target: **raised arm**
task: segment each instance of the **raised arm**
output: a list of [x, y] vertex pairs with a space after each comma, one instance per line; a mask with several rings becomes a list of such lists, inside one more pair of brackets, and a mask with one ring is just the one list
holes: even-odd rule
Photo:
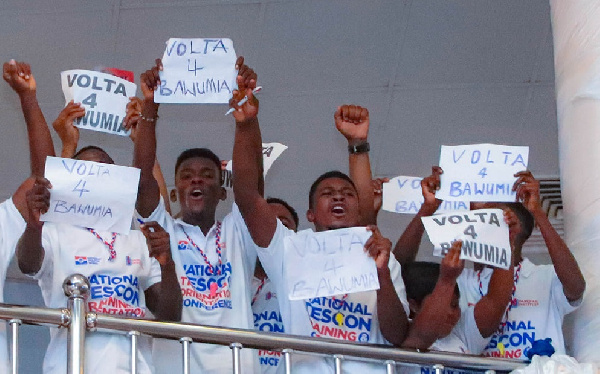
[[146, 300], [148, 307], [158, 320], [173, 321], [181, 321], [182, 307], [183, 300], [175, 269], [175, 264], [171, 257], [170, 236], [157, 222], [152, 221], [143, 224], [139, 227], [146, 238], [150, 256], [154, 258], [159, 262], [161, 271], [161, 281], [149, 287], [145, 292]]
[[420, 217], [430, 216], [436, 211], [441, 203], [441, 200], [435, 198], [435, 191], [439, 190], [440, 182], [440, 176], [443, 172], [441, 168], [437, 166], [432, 166], [432, 174], [421, 181], [421, 185], [424, 202], [420, 209], [401, 235], [394, 248], [393, 253], [397, 261], [402, 265], [415, 261], [421, 242], [424, 231], [424, 227]]
[[159, 72], [162, 68], [161, 60], [157, 58], [155, 67], [148, 70], [140, 76], [140, 84], [143, 96], [140, 119], [137, 126], [136, 137], [134, 144], [134, 167], [141, 169], [136, 208], [139, 214], [144, 217], [148, 217], [158, 205], [160, 200], [160, 190], [157, 182], [153, 175], [153, 170], [156, 158], [156, 123], [158, 119], [158, 112], [159, 104], [154, 102], [154, 92], [158, 87], [160, 83]]
[[344, 105], [338, 108], [334, 114], [335, 124], [337, 129], [348, 140], [349, 162], [349, 170], [350, 176], [356, 187], [359, 198], [360, 220], [360, 225], [369, 225], [376, 224], [376, 218], [377, 214], [374, 210], [374, 198], [369, 153], [368, 133], [369, 127], [369, 113], [367, 109], [359, 106], [351, 105]]
[[541, 206], [540, 195], [539, 191], [540, 187], [539, 181], [534, 178], [530, 171], [523, 171], [514, 175], [518, 178], [513, 187], [517, 194], [517, 200], [522, 202], [529, 212], [532, 214], [543, 237], [553, 264], [556, 273], [563, 287], [564, 294], [568, 300], [572, 302], [578, 300], [582, 297], [586, 287], [586, 283], [576, 260], [566, 244], [553, 227]]
[[19, 96], [24, 117], [26, 122], [29, 142], [31, 170], [33, 176], [43, 176], [44, 172], [46, 156], [55, 156], [54, 147], [48, 127], [38, 102], [36, 94], [36, 82], [30, 68], [29, 64], [22, 62], [11, 61], [3, 64], [3, 78]]
[[395, 345], [400, 345], [404, 340], [408, 331], [408, 319], [404, 309], [394, 286], [389, 267], [389, 263], [391, 247], [391, 241], [383, 237], [376, 226], [371, 225], [366, 228], [371, 231], [372, 235], [365, 244], [365, 249], [371, 257], [375, 259], [380, 287], [377, 291], [377, 315], [381, 331], [386, 340]]
[[[239, 57], [235, 65], [239, 66], [237, 79], [238, 89], [234, 93], [230, 106], [236, 109], [233, 113], [236, 123], [235, 136], [233, 152], [233, 189], [235, 197], [235, 201], [239, 208], [254, 242], [261, 247], [268, 247], [277, 227], [277, 220], [275, 216], [262, 195], [261, 186], [262, 171], [260, 165], [262, 165], [262, 140], [257, 116], [259, 107], [258, 101], [251, 92], [256, 85], [256, 75], [253, 70], [245, 65], [243, 57]], [[240, 106], [236, 104], [245, 96], [249, 97], [247, 102]]]
[[[480, 332], [483, 337], [488, 337], [497, 331], [504, 315], [507, 307], [511, 300], [514, 283], [514, 268], [512, 262], [510, 268], [507, 270], [499, 268], [495, 268], [488, 285], [488, 292], [477, 303], [474, 308], [474, 315], [477, 326]], [[509, 209], [504, 209], [504, 219], [510, 227], [518, 224], [518, 219], [515, 213]], [[514, 245], [513, 247], [513, 257], [514, 255]]]
[[[130, 130], [130, 138], [135, 143], [137, 131], [137, 127], [140, 120], [142, 107], [142, 100], [137, 97], [131, 97], [126, 109], [126, 116], [124, 120], [124, 127], [128, 130]], [[157, 158], [155, 158], [155, 162], [153, 168], [153, 178], [157, 181], [162, 198], [165, 205], [165, 208], [170, 215], [171, 212], [169, 194], [162, 170]]]
[[43, 222], [40, 221], [40, 215], [44, 213], [49, 209], [50, 203], [50, 194], [49, 189], [52, 186], [48, 180], [40, 176], [36, 177], [32, 188], [26, 194], [26, 199], [28, 212], [25, 218], [27, 224], [24, 232], [18, 242], [16, 251], [17, 255], [18, 265], [21, 271], [26, 274], [36, 274], [40, 269], [43, 262], [45, 252], [42, 243], [42, 234]]
[[75, 154], [77, 149], [79, 138], [79, 129], [74, 126], [74, 120], [85, 115], [85, 108], [79, 103], [75, 103], [71, 100], [67, 105], [60, 113], [56, 120], [53, 122], [52, 126], [61, 139], [62, 145], [61, 157], [66, 158], [72, 158]]
[[456, 280], [464, 268], [464, 260], [460, 260], [460, 254], [462, 243], [461, 241], [455, 241], [452, 246], [443, 259], [440, 266], [440, 273], [434, 289], [428, 296], [423, 299], [419, 312], [413, 320], [408, 336], [402, 345], [403, 348], [423, 349], [427, 349], [438, 339], [448, 335], [458, 320], [457, 318], [451, 326], [449, 322], [448, 314], [454, 306], [452, 304], [456, 288]]

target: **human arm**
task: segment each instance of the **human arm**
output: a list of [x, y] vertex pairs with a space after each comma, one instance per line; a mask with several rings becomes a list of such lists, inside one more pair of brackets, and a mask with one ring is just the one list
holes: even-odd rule
[[435, 193], [440, 187], [440, 176], [443, 172], [441, 168], [437, 166], [432, 166], [432, 174], [421, 181], [421, 185], [424, 202], [419, 210], [401, 235], [394, 248], [393, 253], [399, 263], [402, 265], [415, 261], [424, 231], [424, 227], [421, 220], [422, 217], [433, 215], [441, 203], [441, 200], [435, 198]]
[[138, 122], [134, 144], [134, 167], [140, 168], [140, 181], [138, 189], [138, 196], [136, 202], [136, 210], [143, 217], [148, 217], [158, 205], [160, 200], [160, 189], [158, 183], [154, 177], [153, 172], [156, 159], [156, 122], [158, 118], [158, 112], [159, 104], [154, 102], [154, 92], [158, 87], [160, 83], [159, 70], [162, 70], [162, 64], [159, 58], [155, 62], [155, 66], [140, 75], [140, 84], [143, 95], [140, 118]]
[[392, 280], [389, 265], [391, 247], [391, 241], [383, 237], [378, 228], [374, 224], [366, 227], [372, 234], [365, 244], [365, 251], [375, 260], [380, 287], [377, 291], [377, 315], [381, 332], [387, 341], [395, 345], [401, 345], [405, 338], [408, 330], [408, 320], [406, 313], [397, 293]]
[[447, 312], [451, 310], [456, 288], [456, 280], [462, 272], [464, 268], [464, 260], [460, 260], [460, 254], [462, 241], [455, 241], [450, 249], [442, 260], [440, 267], [439, 277], [433, 290], [428, 296], [423, 299], [418, 313], [411, 324], [408, 335], [402, 346], [403, 348], [424, 349], [428, 349], [434, 342], [450, 333], [457, 321], [450, 318]]
[[582, 297], [586, 287], [586, 283], [576, 260], [566, 244], [551, 224], [547, 216], [541, 206], [539, 181], [535, 179], [530, 171], [525, 171], [514, 174], [518, 178], [512, 189], [517, 193], [517, 201], [521, 201], [527, 210], [532, 214], [545, 242], [557, 276], [563, 287], [563, 291], [567, 299], [571, 302], [577, 301]]
[[[125, 129], [130, 130], [130, 138], [135, 143], [138, 122], [141, 120], [142, 100], [137, 97], [131, 97], [129, 102], [126, 107], [126, 116], [124, 120], [124, 125]], [[158, 185], [161, 197], [162, 196], [166, 211], [170, 214], [171, 212], [170, 205], [169, 194], [162, 170], [157, 158], [155, 158], [155, 162], [153, 167], [152, 174]]]
[[61, 139], [62, 145], [61, 157], [66, 158], [71, 158], [75, 155], [79, 139], [79, 129], [72, 124], [76, 118], [79, 118], [85, 115], [85, 109], [81, 104], [70, 101], [64, 109], [60, 113], [56, 120], [53, 122], [52, 126]]
[[373, 197], [374, 208], [375, 220], [377, 220], [378, 214], [382, 207], [383, 199], [383, 183], [388, 183], [390, 178], [376, 178], [372, 180], [372, 186], [374, 198]]
[[[376, 218], [377, 214], [374, 210], [374, 197], [372, 183], [372, 177], [368, 150], [359, 152], [349, 152], [349, 170], [350, 176], [356, 187], [359, 199], [360, 225], [367, 225], [376, 224]], [[351, 105], [345, 105], [338, 107], [334, 115], [335, 125], [338, 131], [347, 139], [349, 150], [350, 151], [350, 147], [363, 147], [368, 145], [369, 113], [367, 109], [359, 106]]]
[[163, 321], [181, 321], [182, 307], [183, 300], [175, 269], [175, 264], [171, 256], [170, 235], [157, 222], [153, 221], [140, 225], [140, 228], [146, 239], [150, 255], [157, 260], [160, 266], [161, 274], [161, 281], [154, 284], [145, 290], [145, 295], [147, 306], [157, 319]]
[[44, 259], [45, 253], [42, 243], [42, 234], [43, 222], [40, 221], [40, 215], [44, 213], [49, 209], [50, 203], [50, 194], [49, 189], [52, 186], [48, 180], [40, 176], [36, 177], [32, 188], [26, 194], [27, 209], [26, 226], [25, 230], [18, 241], [16, 250], [19, 269], [25, 274], [36, 274], [40, 269]]
[[[252, 91], [256, 84], [256, 73], [244, 64], [244, 57], [239, 57], [235, 64], [239, 67], [237, 77], [238, 89], [234, 93], [229, 105], [236, 110], [232, 113], [236, 121], [232, 168], [233, 170], [233, 189], [236, 203], [245, 221], [250, 234], [255, 244], [261, 247], [268, 247], [275, 233], [277, 225], [277, 219], [268, 205], [262, 194], [260, 181], [262, 177], [262, 141], [260, 129], [257, 117], [259, 106], [258, 100], [253, 96]], [[241, 106], [236, 105], [244, 96], [248, 96], [248, 101]]]
[[36, 82], [30, 68], [29, 64], [22, 62], [17, 62], [11, 60], [3, 65], [3, 78], [19, 96], [23, 113], [26, 123], [29, 143], [31, 172], [33, 176], [43, 176], [44, 172], [46, 156], [55, 156], [54, 147], [50, 133], [45, 119], [37, 100], [36, 91]]

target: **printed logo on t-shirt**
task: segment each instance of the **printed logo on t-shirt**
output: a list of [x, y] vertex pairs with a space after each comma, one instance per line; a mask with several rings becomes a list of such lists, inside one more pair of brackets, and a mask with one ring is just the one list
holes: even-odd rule
[[202, 264], [183, 264], [185, 276], [180, 277], [180, 284], [183, 297], [183, 306], [208, 310], [220, 309], [221, 308], [232, 309], [231, 293], [229, 288], [232, 271], [231, 263], [227, 262], [220, 265], [210, 266]]
[[284, 326], [282, 322], [282, 317], [278, 310], [274, 310], [271, 308], [266, 308], [259, 313], [253, 313], [254, 319], [254, 328], [260, 331], [273, 332], [277, 332], [284, 333]]
[[189, 247], [189, 242], [184, 240], [180, 240], [178, 243], [178, 250], [182, 251], [184, 250], [191, 249], [190, 245]]
[[101, 259], [97, 257], [81, 256], [75, 256], [75, 265], [96, 265], [100, 263]]
[[101, 274], [92, 274], [89, 278], [90, 286], [90, 297], [88, 301], [89, 310], [94, 312], [106, 314], [135, 317], [144, 317], [146, 313], [145, 307], [140, 307], [140, 293], [138, 277], [133, 275], [116, 276]]
[[539, 305], [539, 301], [535, 299], [516, 299], [512, 301], [512, 307], [513, 309], [519, 307], [538, 307]]
[[142, 260], [140, 259], [136, 259], [129, 257], [131, 256], [126, 256], [126, 264], [127, 266], [138, 265], [143, 268]]
[[521, 359], [526, 348], [530, 348], [533, 343], [536, 339], [536, 328], [531, 320], [514, 320], [512, 321], [508, 321], [502, 334], [496, 333], [491, 337], [490, 341], [484, 351], [484, 355], [490, 357], [500, 357]]
[[363, 342], [369, 342], [371, 333], [372, 323], [372, 313], [370, 312], [367, 304], [345, 300], [324, 297], [306, 300], [305, 305], [310, 318], [313, 330], [310, 336], [319, 337], [329, 337], [343, 340]]

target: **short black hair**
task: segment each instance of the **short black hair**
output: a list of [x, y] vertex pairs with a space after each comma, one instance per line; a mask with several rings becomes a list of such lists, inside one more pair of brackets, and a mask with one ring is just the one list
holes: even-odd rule
[[279, 198], [271, 197], [270, 197], [266, 199], [267, 203], [272, 204], [279, 204], [285, 207], [290, 213], [296, 226], [297, 228], [299, 224], [299, 217], [295, 209], [292, 207], [285, 201]]
[[75, 159], [83, 153], [90, 150], [94, 150], [99, 151], [107, 155], [107, 156], [114, 165], [114, 161], [110, 155], [103, 149], [97, 146], [93, 145], [89, 145], [82, 148], [73, 155], [72, 158]]
[[535, 225], [535, 221], [533, 216], [525, 207], [522, 203], [518, 202], [510, 202], [505, 204], [505, 206], [512, 210], [517, 216], [521, 224], [523, 230], [521, 234], [522, 244], [531, 236], [533, 229]]
[[335, 170], [333, 171], [329, 171], [323, 174], [316, 179], [311, 186], [309, 193], [309, 209], [312, 209], [314, 205], [314, 195], [319, 184], [323, 181], [327, 179], [333, 178], [337, 178], [345, 180], [349, 182], [353, 187], [356, 191], [356, 186], [349, 176], [344, 173], [340, 171]]
[[195, 158], [204, 158], [213, 161], [216, 166], [219, 173], [219, 177], [222, 182], [221, 161], [217, 155], [214, 152], [207, 148], [191, 148], [182, 152], [178, 157], [176, 161], [175, 168], [175, 174], [176, 174], [181, 164], [188, 159]]
[[440, 264], [429, 262], [413, 262], [402, 265], [402, 277], [405, 285], [407, 297], [408, 300], [412, 299], [420, 304], [425, 297], [432, 293], [439, 277], [440, 269]]

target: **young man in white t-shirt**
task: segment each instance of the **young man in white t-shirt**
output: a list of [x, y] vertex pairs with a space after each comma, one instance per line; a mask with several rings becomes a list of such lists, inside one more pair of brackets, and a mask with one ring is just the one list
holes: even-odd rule
[[[562, 326], [564, 316], [576, 309], [581, 302], [586, 285], [585, 280], [574, 257], [560, 236], [553, 227], [541, 206], [539, 187], [539, 183], [528, 170], [516, 174], [517, 180], [512, 188], [517, 194], [518, 203], [472, 203], [472, 209], [489, 208], [508, 208], [516, 214], [519, 223], [509, 227], [510, 240], [513, 254], [515, 288], [502, 331], [492, 336], [489, 344], [483, 352], [486, 356], [511, 358], [527, 360], [525, 351], [531, 348], [534, 341], [550, 338], [556, 353], [565, 354], [565, 350]], [[402, 264], [414, 260], [424, 231], [420, 217], [433, 214], [441, 202], [435, 198], [435, 191], [439, 189], [441, 169], [434, 165], [432, 175], [422, 180], [422, 190], [425, 201], [419, 212], [406, 229], [396, 245], [393, 253]], [[470, 305], [474, 305], [487, 292], [492, 270], [480, 266], [474, 269], [466, 269], [457, 280], [461, 293], [461, 305], [463, 309]], [[522, 247], [531, 234], [536, 223], [543, 237], [553, 265], [535, 265], [522, 256]]]
[[[146, 318], [149, 309], [158, 320], [177, 321], [181, 318], [181, 298], [170, 250], [168, 234], [155, 222], [148, 222], [142, 227], [143, 232], [133, 230], [126, 235], [63, 224], [45, 223], [40, 221], [40, 215], [49, 209], [51, 183], [43, 177], [37, 177], [32, 188], [27, 194], [28, 216], [27, 225], [17, 247], [17, 257], [20, 270], [38, 280], [46, 306], [53, 308], [62, 308], [68, 303], [62, 287], [63, 280], [74, 273], [84, 274], [90, 281], [90, 292], [87, 302], [88, 309], [94, 312], [133, 318]], [[130, 373], [130, 340], [126, 334], [95, 331], [87, 335], [85, 345], [85, 371], [90, 372]], [[45, 374], [66, 372], [66, 354], [67, 330], [50, 328], [51, 339], [44, 360], [43, 370]], [[141, 338], [138, 354], [138, 369], [140, 373], [153, 373], [153, 368], [149, 338]], [[90, 146], [77, 153], [73, 158], [90, 161], [112, 163], [112, 159], [101, 148]], [[151, 246], [147, 247], [147, 239]]]
[[[365, 246], [377, 265], [380, 290], [304, 300], [289, 301], [285, 272], [285, 237], [295, 235], [293, 231], [286, 228], [268, 208], [268, 202], [263, 198], [259, 188], [261, 173], [257, 159], [262, 142], [257, 117], [259, 104], [252, 94], [252, 88], [238, 80], [239, 91], [235, 91], [230, 105], [235, 109], [236, 131], [233, 156], [233, 185], [236, 200], [253, 240], [257, 247], [259, 257], [267, 274], [276, 287], [286, 333], [307, 336], [321, 336], [367, 343], [402, 343], [407, 330], [408, 322], [401, 298], [405, 301], [404, 288], [398, 263], [389, 257], [392, 242], [382, 237], [376, 226], [369, 226], [373, 234]], [[372, 217], [360, 216], [362, 212], [373, 213], [373, 190], [369, 163], [367, 137], [369, 122], [367, 109], [355, 106], [342, 106], [335, 112], [336, 127], [349, 141], [351, 175], [356, 182], [341, 172], [332, 172], [324, 174], [315, 181], [309, 194], [308, 220], [314, 224], [317, 231], [324, 231], [373, 223]], [[294, 355], [293, 370], [298, 373], [333, 372], [333, 361], [316, 356]], [[385, 365], [362, 363], [348, 360], [342, 366], [345, 373], [369, 372], [385, 372]], [[242, 106], [236, 105], [245, 95], [249, 98]], [[357, 199], [363, 189], [367, 191], [364, 199]]]
[[[459, 290], [456, 282], [464, 267], [464, 260], [460, 260], [461, 241], [456, 241], [443, 259], [440, 265], [434, 263], [412, 262], [402, 268], [413, 321], [408, 336], [402, 345], [404, 348], [421, 349], [477, 355], [481, 353], [500, 324], [510, 299], [513, 285], [512, 268], [506, 270], [495, 267], [490, 283], [490, 291], [474, 305], [461, 312], [459, 304]], [[433, 372], [433, 368], [408, 367], [402, 372], [409, 373]], [[453, 369], [454, 373], [466, 373], [470, 371]], [[516, 221], [516, 217], [512, 217], [512, 222]]]
[[[154, 103], [154, 91], [158, 88], [160, 81], [158, 72], [162, 68], [159, 59], [155, 66], [141, 75], [141, 86], [144, 98], [135, 141], [134, 165], [142, 170], [136, 209], [141, 218], [159, 222], [170, 235], [177, 274], [183, 296], [182, 322], [233, 328], [253, 329], [250, 288], [256, 257], [251, 251], [244, 250], [251, 245], [243, 219], [236, 208], [221, 221], [215, 219], [217, 204], [227, 196], [221, 178], [221, 160], [211, 151], [204, 148], [187, 149], [178, 157], [175, 168], [175, 184], [181, 208], [180, 218], [175, 219], [166, 211], [156, 181], [151, 174], [156, 157], [156, 126], [159, 104]], [[230, 348], [226, 346], [195, 343], [191, 345], [191, 372], [222, 373], [232, 369], [232, 354]], [[176, 341], [154, 340], [154, 354], [158, 373], [180, 373], [181, 366], [173, 363], [172, 358], [181, 356], [181, 345]], [[259, 372], [256, 355], [251, 349], [241, 350], [242, 367], [248, 372]], [[257, 75], [239, 60], [239, 74], [255, 80]]]

